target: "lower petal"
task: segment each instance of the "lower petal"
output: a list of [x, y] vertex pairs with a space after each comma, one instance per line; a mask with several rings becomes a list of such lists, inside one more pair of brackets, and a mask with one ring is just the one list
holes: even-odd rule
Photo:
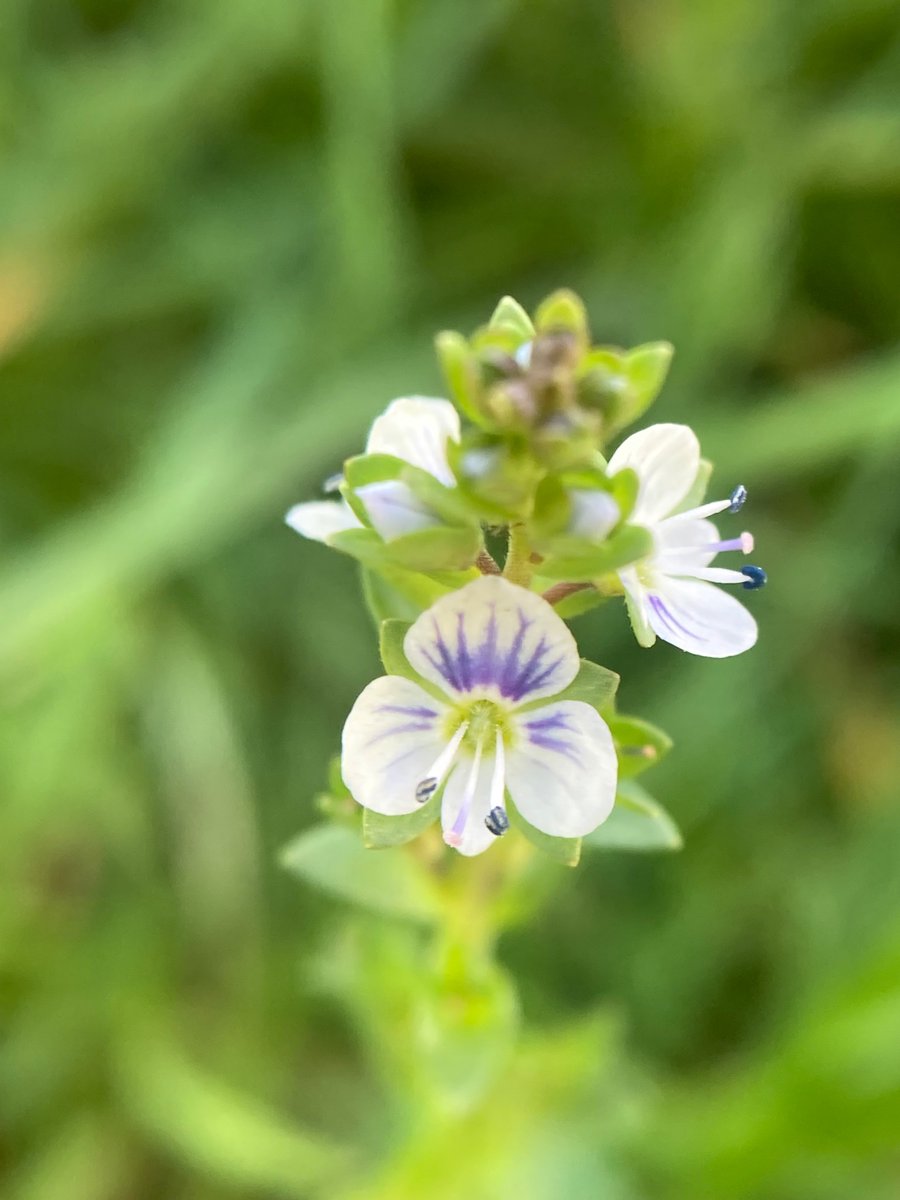
[[397, 676], [384, 676], [370, 683], [359, 696], [348, 717], [343, 730], [341, 767], [344, 780], [354, 799], [363, 806], [385, 815], [401, 815], [417, 810], [416, 787], [427, 776], [447, 741], [442, 735], [442, 707], [415, 683]]
[[659, 584], [649, 599], [648, 617], [653, 629], [660, 638], [687, 652], [706, 657], [721, 658], [737, 655], [751, 648], [757, 640], [757, 624], [750, 612], [735, 598], [712, 583], [696, 580], [666, 577]]
[[594, 708], [580, 701], [560, 701], [519, 716], [516, 721], [516, 740], [507, 757], [507, 787], [519, 813], [535, 828], [551, 836], [576, 837], [589, 833], [608, 817], [614, 805], [617, 776], [617, 758], [610, 730]]
[[293, 506], [285, 516], [286, 523], [297, 532], [309, 539], [325, 542], [333, 535], [351, 529], [362, 528], [361, 524], [345, 501], [325, 500], [302, 503]]
[[405, 483], [395, 480], [390, 480], [363, 485], [356, 489], [356, 494], [363, 504], [376, 532], [386, 541], [442, 524], [441, 519], [419, 499]]

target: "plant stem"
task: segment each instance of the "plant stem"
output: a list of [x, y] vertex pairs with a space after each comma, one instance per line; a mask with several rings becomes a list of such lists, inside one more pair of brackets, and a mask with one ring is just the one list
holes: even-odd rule
[[583, 590], [593, 588], [593, 584], [589, 582], [560, 582], [547, 589], [542, 595], [545, 600], [551, 605], [557, 604], [571, 595]]
[[531, 560], [531, 548], [524, 524], [519, 523], [510, 526], [507, 556], [502, 575], [511, 582], [525, 587], [529, 587], [534, 571], [534, 565]]
[[482, 574], [489, 575], [500, 575], [501, 573], [499, 566], [494, 559], [486, 549], [482, 548], [475, 560], [475, 565]]

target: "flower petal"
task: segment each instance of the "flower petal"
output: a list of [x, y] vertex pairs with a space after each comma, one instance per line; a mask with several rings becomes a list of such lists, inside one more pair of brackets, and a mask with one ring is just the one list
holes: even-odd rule
[[516, 742], [507, 755], [507, 787], [518, 810], [531, 825], [550, 836], [577, 837], [589, 833], [607, 818], [614, 805], [617, 775], [617, 758], [610, 730], [594, 708], [581, 701], [561, 701], [515, 717]]
[[654, 528], [655, 553], [653, 564], [668, 573], [678, 574], [677, 566], [707, 566], [717, 554], [716, 545], [720, 539], [717, 528], [711, 521], [703, 519], [688, 520], [676, 519], [662, 522]]
[[356, 489], [356, 496], [361, 500], [376, 532], [386, 541], [425, 529], [443, 524], [440, 518], [418, 498], [406, 484], [396, 479], [366, 484]]
[[569, 490], [569, 499], [571, 503], [571, 517], [566, 533], [602, 542], [620, 519], [621, 515], [618, 505], [611, 495], [602, 491], [583, 488]]
[[700, 464], [700, 448], [696, 436], [689, 427], [677, 424], [656, 424], [630, 436], [618, 447], [609, 462], [609, 473], [613, 474], [622, 468], [630, 467], [637, 473], [640, 484], [638, 498], [630, 520], [638, 524], [653, 524], [670, 515], [686, 497], [697, 475]]
[[351, 529], [362, 528], [360, 522], [347, 504], [343, 501], [324, 500], [301, 503], [293, 506], [285, 516], [286, 523], [292, 528], [306, 538], [326, 542], [333, 535]]
[[404, 639], [404, 651], [410, 664], [422, 676], [453, 696], [476, 696], [517, 705], [560, 692], [574, 679], [580, 666], [576, 641], [562, 620], [542, 598], [497, 576], [484, 576], [441, 598], [416, 620]]
[[751, 648], [757, 640], [757, 624], [750, 612], [735, 598], [712, 583], [666, 576], [659, 580], [648, 600], [648, 619], [653, 629], [660, 638], [687, 652], [706, 657], [719, 658], [734, 656]]
[[[468, 811], [462, 830], [458, 834], [459, 840], [452, 843], [455, 849], [465, 856], [472, 856], [482, 853], [498, 839], [486, 827], [485, 820], [491, 808], [491, 783], [494, 767], [494, 755], [483, 755], [480, 762], [475, 786], [469, 802]], [[473, 758], [467, 756], [460, 758], [447, 781], [442, 799], [441, 816], [442, 828], [445, 836], [453, 830], [462, 807], [466, 802]]]
[[394, 400], [372, 425], [365, 452], [392, 455], [428, 472], [447, 486], [455, 486], [455, 480], [447, 459], [447, 440], [460, 441], [461, 433], [459, 414], [448, 400], [422, 397], [408, 397]]
[[415, 811], [418, 806], [415, 795], [418, 784], [428, 776], [446, 742], [441, 730], [442, 706], [413, 682], [398, 676], [384, 676], [371, 682], [356, 700], [343, 728], [341, 768], [344, 780], [354, 799], [363, 806], [385, 815], [400, 815]]

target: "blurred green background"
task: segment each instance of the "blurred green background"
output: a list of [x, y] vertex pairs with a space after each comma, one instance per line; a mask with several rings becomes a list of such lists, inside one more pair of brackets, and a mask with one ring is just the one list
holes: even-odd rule
[[893, 1200], [900, 1192], [900, 940], [897, 535], [900, 518], [900, 7], [892, 0], [76, 0], [5, 0], [0, 18], [0, 546], [0, 762], [0, 1191], [11, 1200], [212, 1200], [368, 1193], [396, 1137], [384, 1077], [329, 982], [346, 913], [277, 869], [278, 847], [315, 819], [312, 803], [350, 703], [379, 667], [353, 564], [295, 536], [280, 523], [288, 504], [313, 496], [392, 396], [441, 393], [431, 334], [481, 323], [505, 291], [529, 305], [563, 284], [583, 293], [601, 342], [674, 341], [676, 364], [653, 418], [694, 423], [716, 467], [717, 495], [742, 480], [769, 588], [753, 598], [763, 635], [752, 654], [722, 663], [688, 659], [667, 646], [639, 652], [618, 607], [576, 621], [582, 651], [623, 673], [622, 705], [669, 728], [677, 748], [649, 782], [683, 826], [687, 849], [673, 857], [595, 856], [569, 875], [539, 918], [504, 939], [501, 958], [519, 979], [527, 1028], [505, 1099], [449, 1138], [441, 1170], [416, 1186], [421, 1197], [605, 1200]]

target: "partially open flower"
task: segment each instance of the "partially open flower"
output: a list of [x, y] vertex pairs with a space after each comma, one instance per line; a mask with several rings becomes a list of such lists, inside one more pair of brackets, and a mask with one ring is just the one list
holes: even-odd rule
[[[460, 441], [460, 423], [458, 413], [448, 400], [421, 397], [395, 399], [373, 423], [366, 446], [366, 453], [389, 455], [427, 472], [445, 486], [452, 487], [455, 481], [447, 459], [447, 441]], [[398, 479], [367, 483], [355, 490], [375, 530], [386, 542], [442, 523], [441, 518], [419, 499], [408, 485]], [[326, 542], [335, 534], [363, 526], [345, 500], [303, 502], [293, 506], [286, 515], [285, 521], [304, 537]]]
[[342, 773], [348, 788], [358, 803], [381, 814], [398, 816], [413, 812], [442, 788], [441, 819], [445, 841], [466, 856], [481, 853], [507, 828], [507, 793], [523, 819], [546, 835], [577, 838], [595, 829], [611, 812], [615, 799], [617, 766], [612, 734], [594, 707], [584, 701], [559, 698], [579, 673], [580, 661], [573, 636], [551, 607], [539, 596], [496, 576], [486, 576], [440, 599], [409, 628], [402, 648], [410, 666], [429, 686], [429, 691], [412, 679], [390, 674], [369, 683], [354, 705], [343, 730]]
[[685, 425], [657, 424], [629, 437], [617, 448], [608, 465], [611, 474], [629, 466], [639, 478], [639, 492], [630, 520], [652, 532], [654, 551], [643, 560], [618, 572], [626, 594], [635, 634], [642, 645], [651, 645], [658, 637], [686, 651], [706, 657], [730, 657], [751, 648], [758, 638], [755, 618], [735, 599], [712, 584], [740, 584], [749, 589], [761, 587], [766, 578], [761, 568], [748, 566], [740, 570], [710, 566], [717, 553], [729, 551], [751, 554], [755, 542], [748, 531], [724, 541], [708, 517], [726, 510], [737, 512], [746, 500], [746, 488], [737, 487], [730, 497], [678, 512], [694, 483], [700, 467], [700, 448], [694, 432]]

